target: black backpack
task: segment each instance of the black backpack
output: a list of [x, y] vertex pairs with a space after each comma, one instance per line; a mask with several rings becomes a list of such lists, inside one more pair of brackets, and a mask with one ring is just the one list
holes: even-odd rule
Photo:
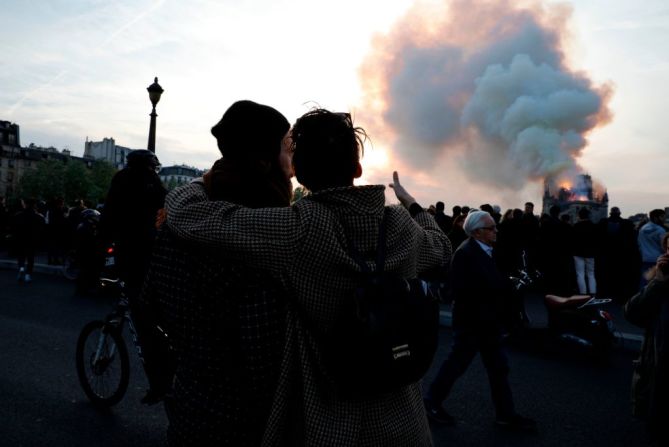
[[426, 282], [419, 279], [404, 279], [393, 273], [384, 271], [386, 252], [386, 228], [388, 213], [387, 208], [379, 230], [376, 258], [376, 269], [371, 271], [355, 247], [349, 239], [349, 253], [362, 269], [356, 287], [331, 331], [323, 336], [321, 353], [327, 372], [341, 395], [361, 396], [386, 393], [420, 380], [429, 369], [438, 344], [439, 306], [437, 299], [430, 292]]

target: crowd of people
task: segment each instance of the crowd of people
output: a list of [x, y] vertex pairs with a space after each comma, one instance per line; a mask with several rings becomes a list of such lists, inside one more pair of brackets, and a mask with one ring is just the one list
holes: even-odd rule
[[[593, 223], [585, 207], [572, 225], [556, 206], [548, 214], [536, 216], [533, 203], [502, 213], [498, 206], [454, 206], [448, 216], [443, 201], [426, 208], [420, 205], [394, 174], [390, 185], [401, 205], [385, 206], [385, 185], [354, 186], [354, 180], [362, 175], [361, 160], [366, 133], [348, 115], [317, 108], [303, 115], [293, 125], [275, 108], [245, 100], [231, 105], [211, 131], [222, 156], [202, 178], [167, 194], [156, 173], [159, 161], [151, 151], [131, 151], [126, 168], [116, 174], [94, 231], [98, 248], [114, 242], [119, 276], [124, 280], [144, 356], [150, 388], [143, 401], [149, 405], [163, 400], [169, 421], [168, 440], [171, 445], [336, 446], [433, 445], [428, 422], [451, 425], [456, 421], [443, 407], [452, 386], [479, 352], [489, 376], [496, 424], [503, 429], [536, 430], [536, 421], [517, 413], [508, 380], [509, 364], [503, 348], [504, 315], [510, 289], [508, 276], [519, 269], [542, 271], [546, 292], [566, 296], [576, 293], [612, 297], [625, 305], [628, 318], [648, 331], [635, 387], [639, 414], [648, 419], [653, 438], [667, 441], [659, 421], [669, 402], [667, 390], [669, 256], [663, 210], [651, 211], [648, 222], [637, 228], [613, 207], [609, 217]], [[372, 271], [379, 256], [378, 240], [383, 240], [383, 271], [407, 279], [422, 277], [448, 284], [447, 296], [453, 303], [453, 347], [433, 382], [404, 384], [384, 393], [347, 393], [328, 366], [326, 340], [350, 306], [363, 268], [358, 258]], [[60, 262], [68, 238], [54, 236], [79, 229], [86, 207], [81, 203], [67, 211], [60, 200], [41, 212], [33, 201], [25, 199], [21, 211], [11, 216], [2, 206], [2, 228], [12, 235], [19, 264], [19, 280], [29, 282], [38, 235], [45, 235], [51, 264]], [[164, 353], [152, 344], [151, 329], [158, 324], [168, 333], [174, 374], [164, 375]], [[291, 205], [293, 175], [310, 193]]]
[[[524, 209], [509, 209], [502, 215], [498, 206], [483, 204], [477, 209], [488, 212], [494, 220], [498, 231], [495, 249], [495, 255], [499, 268], [506, 274], [513, 275], [519, 270], [538, 270], [542, 276], [543, 287], [546, 293], [564, 296], [576, 294], [597, 296], [611, 298], [622, 304], [646, 283], [644, 273], [654, 265], [658, 257], [662, 254], [661, 239], [669, 230], [664, 209], [650, 210], [649, 218], [636, 223], [622, 217], [619, 207], [612, 207], [609, 216], [593, 223], [588, 207], [578, 209], [578, 221], [570, 222], [571, 217], [558, 206], [552, 206], [547, 214], [535, 215], [533, 202], [526, 202]], [[438, 202], [428, 209], [434, 216], [441, 229], [446, 233], [455, 250], [467, 237], [463, 229], [465, 219], [472, 207], [455, 205], [451, 216], [444, 213], [444, 202]]]
[[28, 197], [20, 200], [14, 208], [7, 206], [6, 200], [0, 196], [0, 249], [17, 258], [19, 269], [18, 280], [28, 283], [32, 281], [32, 276], [35, 260], [35, 256], [39, 253], [46, 252], [48, 265], [62, 265], [69, 250], [77, 249], [78, 241], [78, 230], [81, 224], [87, 222], [86, 210], [97, 212], [98, 206], [83, 200], [77, 200], [69, 207], [65, 206], [63, 199], [59, 198], [47, 201], [41, 201]]

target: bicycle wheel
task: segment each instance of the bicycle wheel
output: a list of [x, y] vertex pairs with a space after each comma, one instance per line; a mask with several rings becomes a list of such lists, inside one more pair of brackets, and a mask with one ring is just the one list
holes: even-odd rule
[[129, 360], [127, 348], [121, 334], [115, 329], [103, 330], [104, 324], [101, 320], [89, 322], [82, 330], [77, 341], [76, 354], [76, 367], [79, 381], [86, 395], [94, 405], [109, 407], [115, 405], [122, 399], [127, 389], [129, 381]]
[[75, 254], [72, 252], [68, 252], [64, 258], [63, 262], [62, 271], [64, 277], [70, 280], [76, 280], [80, 274], [80, 270], [77, 264]]

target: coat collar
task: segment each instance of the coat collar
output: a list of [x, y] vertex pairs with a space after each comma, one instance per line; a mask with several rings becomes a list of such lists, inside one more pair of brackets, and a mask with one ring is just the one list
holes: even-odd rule
[[367, 185], [363, 186], [340, 187], [322, 190], [307, 196], [303, 200], [320, 203], [335, 211], [340, 211], [346, 214], [376, 214], [383, 210], [385, 203], [385, 187], [382, 185]]

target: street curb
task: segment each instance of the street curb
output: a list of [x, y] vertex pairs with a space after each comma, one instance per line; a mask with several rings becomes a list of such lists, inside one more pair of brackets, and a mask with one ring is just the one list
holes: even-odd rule
[[[616, 336], [622, 339], [622, 342], [618, 346], [624, 349], [628, 349], [636, 351], [640, 350], [644, 338], [642, 335], [627, 333], [620, 332], [616, 332]], [[452, 327], [452, 312], [441, 310], [440, 313], [439, 320], [440, 326], [447, 327]]]

